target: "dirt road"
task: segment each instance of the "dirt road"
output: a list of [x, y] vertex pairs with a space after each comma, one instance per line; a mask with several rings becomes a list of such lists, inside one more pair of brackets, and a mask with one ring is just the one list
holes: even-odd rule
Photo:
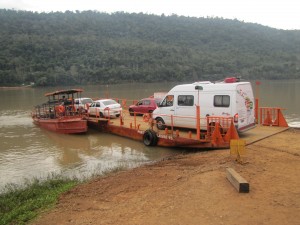
[[[242, 165], [236, 162], [234, 157], [230, 156], [229, 150], [221, 150], [192, 153], [165, 159], [152, 165], [148, 165], [128, 171], [120, 172], [104, 178], [100, 178], [79, 186], [63, 195], [54, 209], [39, 218], [32, 224], [123, 224], [163, 225], [168, 224], [177, 225], [186, 224], [190, 225], [197, 224], [266, 224], [281, 225], [285, 224], [294, 225], [299, 224], [300, 218], [300, 130], [291, 129], [251, 145], [247, 146], [247, 155], [242, 159], [247, 163]], [[233, 168], [250, 183], [250, 193], [238, 193], [226, 178], [226, 167]]]

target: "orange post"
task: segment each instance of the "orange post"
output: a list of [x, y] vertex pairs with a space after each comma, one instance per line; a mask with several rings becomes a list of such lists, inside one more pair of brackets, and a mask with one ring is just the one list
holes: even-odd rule
[[127, 107], [126, 99], [123, 99], [122, 102], [122, 106], [125, 110]]
[[191, 140], [192, 136], [192, 132], [190, 130], [188, 133], [188, 136]]
[[120, 126], [124, 125], [123, 118], [121, 114], [123, 113], [121, 113], [119, 117], [120, 119]]
[[258, 123], [258, 112], [259, 104], [259, 100], [257, 97], [255, 100], [255, 121], [257, 125]]
[[173, 136], [174, 120], [173, 115], [171, 115], [171, 135]]
[[196, 107], [196, 118], [197, 124], [196, 122], [197, 135], [197, 139], [200, 140], [200, 107], [198, 104]]
[[134, 112], [134, 128], [136, 129], [137, 128], [136, 123], [136, 112]]
[[259, 101], [259, 87], [261, 83], [260, 81], [257, 81], [255, 82], [256, 86], [256, 91], [255, 95], [256, 93], [255, 104], [255, 118], [257, 125], [258, 123], [258, 117]]

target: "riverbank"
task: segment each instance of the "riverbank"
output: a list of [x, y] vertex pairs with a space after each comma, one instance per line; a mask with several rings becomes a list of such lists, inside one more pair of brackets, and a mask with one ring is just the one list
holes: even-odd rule
[[[298, 224], [300, 219], [299, 211], [300, 205], [299, 175], [300, 167], [300, 130], [290, 129], [286, 131], [250, 145], [246, 147], [247, 154], [243, 159], [246, 164], [238, 164], [229, 153], [229, 149], [185, 154], [165, 159], [152, 165], [147, 165], [127, 171], [123, 171], [107, 177], [96, 179], [88, 183], [77, 186], [60, 197], [59, 202], [53, 210], [46, 212], [31, 224], [180, 224], [294, 224]], [[226, 167], [233, 168], [250, 183], [250, 192], [241, 194], [236, 191], [226, 178]]]
[[0, 86], [0, 89], [11, 89], [13, 90], [18, 89], [24, 89], [31, 88], [34, 86], [32, 85], [26, 85], [22, 86]]

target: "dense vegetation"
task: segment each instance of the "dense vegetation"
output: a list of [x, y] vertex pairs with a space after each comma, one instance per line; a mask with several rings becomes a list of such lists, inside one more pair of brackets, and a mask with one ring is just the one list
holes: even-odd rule
[[92, 11], [79, 12], [51, 13], [38, 13], [0, 9], [0, 86], [18, 85], [24, 83], [34, 82], [38, 85], [48, 85], [127, 82], [146, 81], [178, 81], [215, 80], [228, 75], [240, 74], [243, 78], [252, 79], [277, 79], [300, 78], [300, 30], [291, 31], [279, 30], [255, 24], [246, 23], [236, 20], [230, 20], [219, 18], [195, 18], [174, 16], [159, 16], [143, 14], [129, 14], [120, 12], [112, 14], [101, 13]]

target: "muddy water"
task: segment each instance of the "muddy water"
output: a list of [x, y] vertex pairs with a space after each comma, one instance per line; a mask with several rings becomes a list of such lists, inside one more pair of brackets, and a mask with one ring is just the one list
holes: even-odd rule
[[[87, 134], [83, 135], [61, 135], [41, 129], [33, 124], [30, 115], [32, 107], [45, 101], [44, 93], [65, 88], [65, 87], [52, 88], [4, 89], [0, 89], [1, 102], [0, 115], [0, 190], [8, 183], [22, 184], [27, 180], [35, 178], [41, 179], [46, 178], [51, 174], [61, 174], [65, 176], [83, 178], [102, 173], [111, 169], [122, 167], [129, 168], [138, 166], [142, 164], [154, 161], [166, 156], [178, 153], [178, 150], [155, 147], [146, 147], [141, 143], [124, 138], [89, 130]], [[300, 80], [296, 81], [263, 81], [259, 88], [258, 93], [261, 99], [261, 106], [274, 106], [287, 108], [285, 114], [290, 125], [300, 127], [300, 84]], [[108, 96], [112, 97], [125, 98], [131, 100], [149, 96], [156, 92], [166, 92], [177, 83], [162, 83], [160, 84], [135, 84], [100, 86], [86, 86], [80, 87], [85, 90], [83, 97], [103, 97]]]

